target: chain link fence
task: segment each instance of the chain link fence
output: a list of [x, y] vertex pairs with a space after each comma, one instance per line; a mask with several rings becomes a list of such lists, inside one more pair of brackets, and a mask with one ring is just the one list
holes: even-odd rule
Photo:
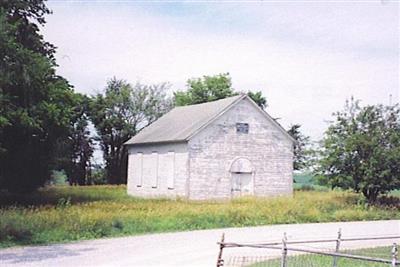
[[[288, 240], [285, 233], [282, 241], [277, 242], [259, 243], [252, 244], [248, 243], [241, 243], [225, 242], [224, 235], [219, 243], [220, 248], [217, 263], [217, 267], [227, 266], [232, 267], [239, 267], [243, 266], [254, 267], [356, 267], [379, 267], [400, 266], [400, 260], [398, 260], [398, 255], [397, 244], [400, 240], [400, 236], [375, 236], [351, 238], [343, 238], [340, 229], [336, 239], [316, 240]], [[365, 248], [371, 245], [375, 247]]]

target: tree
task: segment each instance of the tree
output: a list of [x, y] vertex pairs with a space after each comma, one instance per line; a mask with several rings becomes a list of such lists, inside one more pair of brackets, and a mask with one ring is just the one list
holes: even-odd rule
[[145, 85], [137, 83], [133, 86], [125, 81], [114, 78], [109, 80], [106, 88], [104, 94], [98, 94], [92, 98], [90, 109], [90, 118], [96, 129], [106, 165], [106, 172], [108, 183], [115, 184], [125, 183], [126, 178], [127, 152], [123, 145], [126, 141], [136, 134], [141, 129], [154, 121], [170, 109], [172, 105], [170, 99], [166, 97], [166, 90], [170, 87], [166, 83], [151, 85]]
[[65, 170], [69, 183], [72, 185], [80, 185], [91, 184], [91, 160], [94, 150], [94, 142], [89, 127], [88, 109], [90, 100], [86, 95], [76, 94], [76, 106], [74, 110], [75, 112], [71, 120], [68, 132], [68, 136], [57, 143], [57, 148], [55, 169]]
[[231, 96], [235, 95], [232, 85], [231, 79], [228, 73], [224, 73], [213, 76], [204, 76], [201, 78], [195, 78], [187, 80], [187, 91], [178, 91], [174, 93], [175, 99], [175, 104], [178, 106], [197, 104], [208, 102], [225, 98]]
[[[204, 76], [200, 78], [195, 78], [187, 80], [187, 90], [183, 91], [178, 91], [174, 92], [174, 101], [176, 106], [181, 106], [197, 104], [213, 101], [236, 95], [240, 93], [235, 91], [232, 87], [232, 82], [229, 73], [223, 73], [218, 75], [210, 76]], [[267, 105], [266, 99], [262, 95], [261, 91], [254, 92], [248, 91], [247, 95], [254, 101], [263, 109], [265, 109]]]
[[93, 155], [94, 150], [93, 145], [93, 140], [90, 135], [90, 131], [88, 127], [88, 120], [86, 114], [83, 114], [77, 121], [73, 126], [71, 135], [72, 145], [72, 167], [68, 174], [70, 184], [78, 184], [80, 185], [91, 184], [91, 159]]
[[322, 181], [334, 187], [340, 187], [346, 189], [352, 189], [357, 192], [362, 192], [369, 202], [374, 202], [380, 194], [384, 194], [391, 190], [400, 188], [400, 111], [399, 106], [370, 105], [364, 107], [360, 107], [359, 102], [352, 99], [346, 102], [345, 110], [334, 113], [336, 119], [329, 127], [325, 134], [323, 141], [323, 150], [320, 162], [319, 174], [323, 175]]
[[54, 154], [57, 141], [67, 135], [69, 122], [73, 113], [74, 102], [75, 98], [72, 88], [65, 79], [55, 74], [56, 63], [54, 57], [55, 47], [43, 40], [43, 36], [39, 34], [39, 25], [43, 26], [45, 22], [44, 16], [51, 12], [41, 0], [32, 1], [16, 0], [5, 0], [0, 2], [0, 142], [0, 187], [15, 191], [27, 191], [32, 190], [44, 184], [50, 177], [50, 171], [54, 162]]
[[264, 110], [267, 106], [267, 102], [265, 97], [263, 96], [261, 91], [251, 92], [253, 91], [248, 91], [247, 94], [260, 108]]
[[297, 141], [294, 145], [294, 170], [301, 170], [307, 167], [309, 167], [309, 157], [308, 157], [311, 152], [309, 148], [308, 147], [310, 143], [310, 137], [305, 135], [300, 132], [300, 129], [301, 125], [297, 124], [293, 124], [295, 125], [291, 125], [290, 129], [287, 132]]

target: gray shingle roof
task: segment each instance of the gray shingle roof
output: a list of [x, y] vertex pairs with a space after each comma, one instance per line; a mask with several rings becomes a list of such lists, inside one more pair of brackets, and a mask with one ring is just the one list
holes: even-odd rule
[[128, 145], [132, 144], [151, 143], [176, 142], [187, 140], [201, 128], [225, 110], [238, 101], [247, 96], [243, 95], [238, 95], [231, 97], [206, 103], [187, 106], [176, 107], [166, 114], [142, 130], [124, 144]]

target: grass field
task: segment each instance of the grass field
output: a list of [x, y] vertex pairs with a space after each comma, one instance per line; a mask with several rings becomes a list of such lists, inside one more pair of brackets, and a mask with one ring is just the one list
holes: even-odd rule
[[[330, 256], [318, 255], [306, 254], [302, 254], [304, 255], [289, 256], [287, 260], [287, 266], [304, 267], [332, 267], [333, 258]], [[341, 251], [341, 253], [377, 258], [385, 259], [391, 261], [391, 251], [392, 247], [376, 247], [374, 248], [361, 249], [355, 250], [345, 251]], [[337, 262], [338, 266], [355, 267], [386, 267], [391, 264], [380, 263], [344, 258], [338, 258]], [[274, 259], [256, 263], [249, 266], [253, 267], [280, 267], [281, 259]]]
[[74, 187], [65, 186], [61, 187], [49, 187], [28, 195], [12, 195], [5, 192], [0, 192], [0, 247], [28, 244], [40, 244], [106, 237], [162, 232], [229, 227], [234, 227], [289, 223], [392, 219], [400, 219], [400, 214], [397, 206], [367, 206], [360, 196], [349, 192], [331, 191], [327, 192], [305, 191], [295, 191], [294, 197], [264, 198], [246, 198], [223, 202], [210, 201], [198, 202], [179, 200], [175, 201], [166, 199], [148, 200], [126, 196], [126, 186], [102, 186]]
[[301, 190], [309, 190], [324, 191], [329, 191], [329, 188], [325, 186], [318, 185], [315, 180], [312, 174], [305, 172], [307, 173], [295, 173], [294, 176], [294, 189]]

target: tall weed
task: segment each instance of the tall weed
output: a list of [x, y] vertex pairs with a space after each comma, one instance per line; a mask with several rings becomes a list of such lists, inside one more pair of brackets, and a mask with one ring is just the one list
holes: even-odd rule
[[361, 196], [350, 192], [336, 191], [321, 192], [315, 191], [295, 191], [293, 197], [258, 198], [252, 197], [241, 198], [230, 201], [197, 201], [157, 199], [141, 199], [127, 196], [125, 186], [93, 186], [75, 187], [60, 186], [45, 188], [30, 195], [25, 195], [20, 198], [16, 195], [1, 194], [0, 203], [4, 203], [0, 209], [0, 246], [10, 246], [20, 244], [38, 244], [105, 237], [161, 232], [230, 227], [235, 227], [276, 224], [361, 220], [400, 219], [399, 207], [392, 199], [389, 206], [367, 206]]

